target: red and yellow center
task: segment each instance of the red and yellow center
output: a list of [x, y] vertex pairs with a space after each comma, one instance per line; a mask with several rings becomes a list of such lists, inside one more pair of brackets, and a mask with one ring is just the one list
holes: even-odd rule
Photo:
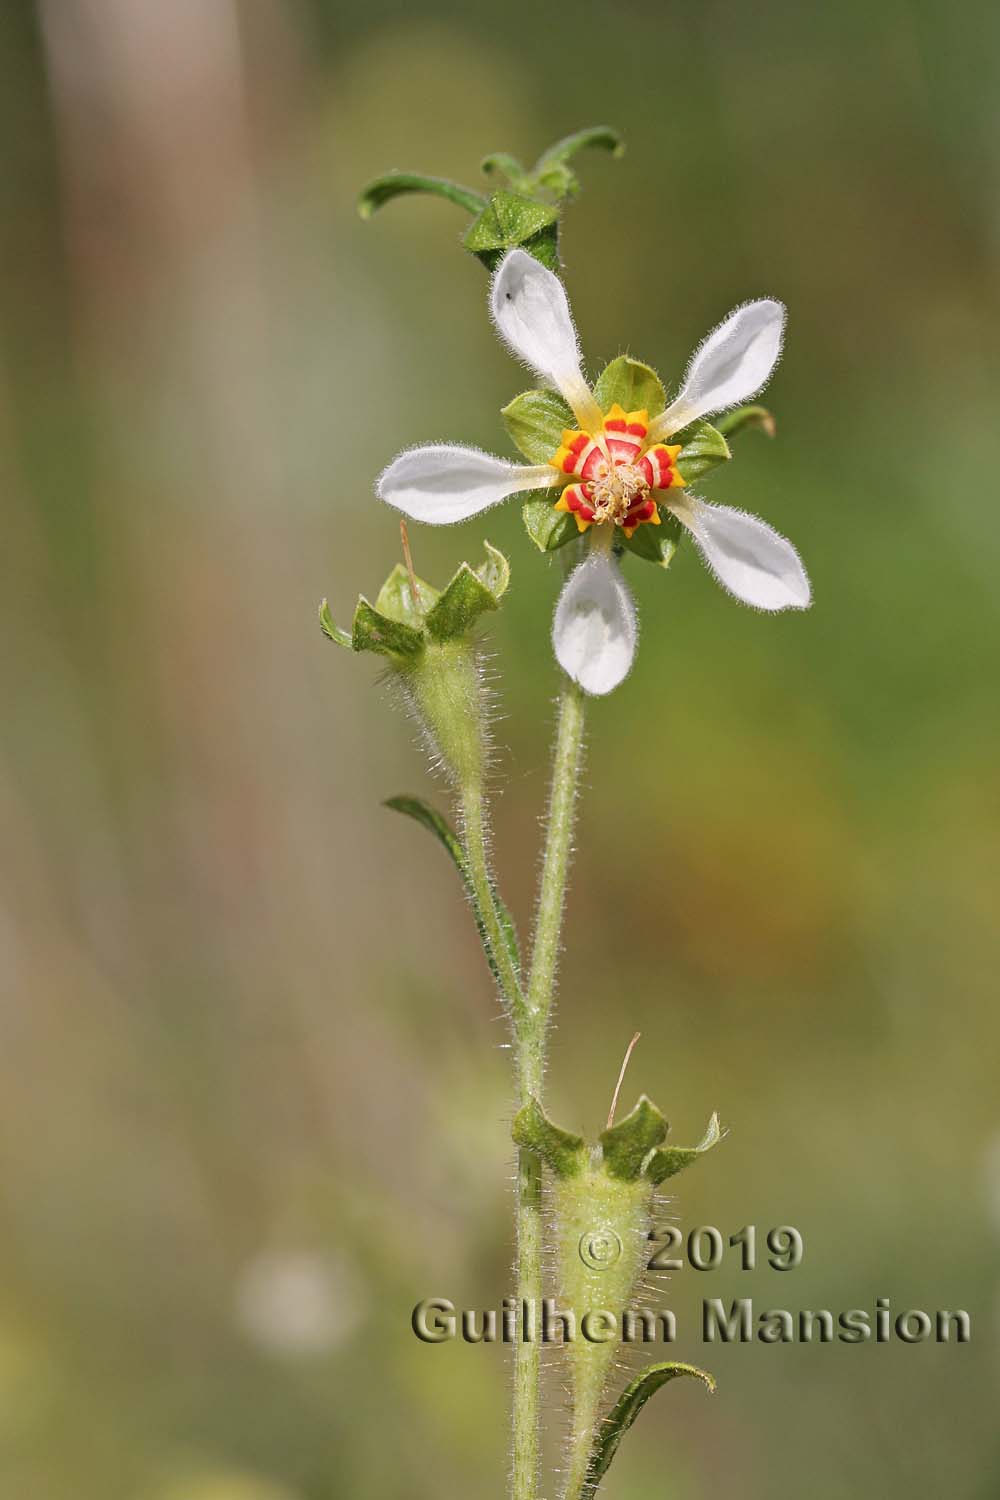
[[581, 533], [594, 524], [611, 523], [621, 528], [628, 539], [642, 523], [661, 524], [656, 492], [685, 485], [675, 465], [682, 447], [656, 444], [646, 447], [649, 419], [647, 410], [627, 412], [616, 402], [604, 417], [601, 433], [594, 434], [566, 429], [561, 446], [549, 463], [563, 475], [573, 477], [556, 502], [555, 509], [572, 514]]

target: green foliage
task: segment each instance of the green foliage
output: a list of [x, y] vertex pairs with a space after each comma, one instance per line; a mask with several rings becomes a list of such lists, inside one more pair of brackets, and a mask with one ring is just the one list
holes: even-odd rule
[[663, 385], [655, 371], [649, 366], [628, 356], [622, 355], [611, 361], [602, 372], [595, 383], [594, 393], [598, 406], [606, 413], [616, 401], [627, 411], [646, 409], [651, 419], [662, 413], [666, 406], [666, 397]]
[[495, 192], [468, 230], [462, 244], [493, 271], [508, 250], [519, 246], [532, 254], [543, 264], [553, 271], [559, 271], [558, 242], [558, 208], [514, 191], [500, 190]]
[[664, 568], [668, 567], [683, 536], [683, 527], [674, 515], [661, 506], [660, 510], [661, 522], [659, 526], [646, 524], [639, 526], [630, 538], [622, 537], [624, 548], [635, 556]]
[[692, 1164], [698, 1157], [711, 1149], [722, 1139], [723, 1135], [717, 1113], [713, 1113], [702, 1141], [696, 1146], [691, 1148], [675, 1147], [663, 1147], [653, 1152], [645, 1168], [644, 1174], [653, 1184], [658, 1184]]
[[547, 1117], [537, 1099], [532, 1097], [515, 1116], [512, 1127], [512, 1135], [516, 1144], [535, 1151], [558, 1178], [565, 1178], [577, 1175], [581, 1172], [586, 1160], [586, 1151], [583, 1138], [558, 1127]]
[[349, 649], [351, 645], [351, 635], [335, 625], [329, 610], [328, 600], [324, 598], [321, 602], [319, 609], [319, 622], [324, 635], [333, 642]]
[[419, 658], [424, 649], [425, 639], [422, 631], [379, 612], [365, 597], [360, 596], [353, 618], [351, 644], [354, 651], [371, 651], [399, 661], [410, 663]]
[[558, 199], [576, 195], [580, 190], [580, 183], [576, 174], [567, 164], [582, 149], [595, 147], [609, 151], [617, 158], [624, 154], [624, 143], [618, 132], [605, 126], [583, 128], [557, 141], [542, 154], [535, 165], [532, 178], [537, 187], [551, 193]]
[[717, 420], [716, 425], [718, 429], [726, 439], [734, 436], [747, 427], [757, 427], [769, 437], [774, 438], [776, 434], [776, 423], [772, 411], [761, 405], [748, 405], [728, 412]]
[[690, 483], [699, 479], [718, 465], [728, 461], [732, 455], [725, 438], [713, 424], [699, 420], [682, 429], [671, 441], [682, 446], [677, 459], [677, 468], [686, 482]]
[[522, 518], [528, 535], [541, 552], [551, 552], [557, 550], [576, 538], [580, 534], [575, 521], [568, 512], [555, 510], [554, 499], [535, 499], [526, 500], [522, 508]]
[[[471, 877], [463, 844], [445, 817], [421, 798], [407, 795], [398, 795], [387, 800], [384, 805], [411, 818], [429, 831], [438, 841], [449, 855], [462, 880], [465, 891], [471, 903], [479, 935], [494, 979], [500, 984], [500, 975]], [[515, 927], [508, 910], [494, 888], [493, 899], [498, 918], [502, 940], [516, 969], [520, 968], [520, 950]]]
[[482, 195], [445, 179], [420, 174], [393, 172], [379, 177], [367, 184], [360, 194], [358, 200], [358, 211], [362, 219], [369, 220], [377, 210], [395, 197], [416, 193], [427, 193], [447, 199], [474, 214], [480, 213], [486, 206], [487, 201]]
[[449, 640], [468, 634], [483, 613], [496, 610], [509, 584], [510, 570], [507, 559], [487, 542], [487, 561], [476, 570], [463, 562], [447, 586], [426, 614], [425, 623], [428, 631], [436, 640]]
[[605, 1168], [611, 1176], [624, 1181], [631, 1181], [639, 1176], [643, 1162], [651, 1150], [662, 1142], [668, 1133], [669, 1127], [663, 1115], [647, 1096], [642, 1095], [631, 1112], [617, 1124], [604, 1130], [599, 1137]]
[[624, 1435], [634, 1423], [640, 1411], [653, 1394], [669, 1381], [679, 1377], [693, 1377], [702, 1381], [710, 1393], [715, 1393], [716, 1383], [714, 1377], [695, 1366], [680, 1362], [665, 1362], [650, 1366], [626, 1386], [610, 1412], [601, 1425], [595, 1441], [584, 1484], [580, 1492], [580, 1500], [592, 1500], [598, 1485], [610, 1466]]
[[551, 460], [561, 445], [564, 430], [576, 428], [576, 420], [570, 407], [557, 392], [544, 389], [534, 389], [519, 394], [500, 411], [509, 436], [522, 454], [532, 463], [542, 464]]
[[397, 563], [376, 598], [375, 607], [378, 612], [392, 620], [409, 625], [416, 629], [422, 629], [426, 612], [439, 597], [439, 591], [421, 579], [413, 577], [402, 563]]

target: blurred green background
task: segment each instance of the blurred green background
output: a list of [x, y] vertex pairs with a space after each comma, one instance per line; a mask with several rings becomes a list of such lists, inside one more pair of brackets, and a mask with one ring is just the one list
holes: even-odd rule
[[[592, 370], [625, 348], [676, 379], [693, 344], [738, 300], [773, 293], [790, 306], [788, 350], [770, 391], [778, 442], [750, 432], [708, 493], [765, 516], [799, 545], [816, 587], [809, 615], [765, 619], [738, 608], [684, 551], [667, 576], [633, 565], [644, 629], [637, 669], [615, 698], [594, 705], [550, 1082], [553, 1113], [576, 1129], [599, 1127], [625, 1041], [643, 1031], [628, 1087], [650, 1091], [690, 1142], [716, 1107], [733, 1130], [723, 1149], [676, 1183], [681, 1223], [798, 1225], [807, 1250], [800, 1270], [675, 1274], [668, 1293], [681, 1327], [674, 1353], [714, 1369], [721, 1394], [671, 1387], [643, 1415], [606, 1484], [615, 1499], [993, 1497], [1000, 1487], [996, 1410], [1000, 1133], [997, 1103], [998, 709], [998, 316], [1000, 10], [933, 0], [540, 6], [278, 0], [45, 0], [2, 10], [0, 446], [4, 508], [0, 1139], [0, 1494], [13, 1500], [434, 1500], [503, 1494], [508, 1366], [502, 1348], [420, 1345], [408, 1328], [412, 1304], [429, 1294], [490, 1308], [510, 1287], [509, 1075], [503, 1028], [453, 871], [420, 831], [379, 806], [403, 789], [443, 798], [366, 658], [351, 659], [320, 639], [314, 609], [324, 593], [342, 622], [398, 556], [395, 517], [371, 499], [371, 477], [402, 445], [431, 438], [504, 445], [496, 409], [527, 383], [490, 333], [482, 268], [456, 248], [466, 217], [444, 202], [406, 200], [363, 226], [352, 207], [360, 184], [392, 166], [476, 180], [480, 155], [502, 148], [529, 158], [566, 130], [607, 121], [626, 132], [628, 156], [581, 159], [586, 192], [565, 218], [566, 278]], [[513, 908], [529, 913], [555, 688], [546, 634], [560, 573], [533, 553], [513, 512], [413, 538], [419, 571], [439, 581], [487, 535], [512, 556], [515, 587], [491, 637], [502, 709], [497, 851]], [[967, 1307], [974, 1323], [970, 1346], [701, 1347], [700, 1298], [744, 1295], [762, 1307]]]

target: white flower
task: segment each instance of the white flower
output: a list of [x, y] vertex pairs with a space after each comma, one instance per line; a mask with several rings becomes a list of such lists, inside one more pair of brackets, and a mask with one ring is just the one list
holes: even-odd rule
[[562, 444], [545, 465], [518, 465], [473, 448], [436, 444], [403, 452], [384, 470], [376, 485], [378, 496], [414, 519], [440, 525], [464, 520], [517, 493], [555, 487], [555, 508], [572, 514], [581, 533], [594, 529], [591, 551], [566, 582], [555, 612], [552, 643], [560, 666], [590, 694], [601, 695], [614, 689], [630, 671], [638, 636], [636, 610], [611, 548], [617, 527], [630, 539], [640, 525], [661, 523], [661, 506], [687, 528], [715, 578], [736, 598], [764, 611], [807, 608], [812, 597], [805, 569], [793, 545], [761, 520], [736, 509], [710, 504], [689, 493], [675, 463], [681, 448], [666, 441], [694, 421], [744, 402], [764, 387], [780, 355], [785, 317], [783, 305], [767, 298], [739, 307], [713, 331], [694, 354], [677, 397], [661, 413], [627, 412], [616, 404], [603, 413], [582, 373], [579, 344], [562, 280], [521, 249], [508, 252], [493, 277], [489, 302], [497, 332], [513, 353], [560, 393], [573, 412], [579, 427], [564, 431]]

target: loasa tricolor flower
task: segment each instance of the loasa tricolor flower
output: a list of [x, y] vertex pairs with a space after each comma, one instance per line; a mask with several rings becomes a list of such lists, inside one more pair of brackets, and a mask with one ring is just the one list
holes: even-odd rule
[[491, 313], [501, 340], [567, 402], [578, 426], [566, 429], [546, 464], [518, 465], [473, 448], [439, 443], [402, 452], [377, 481], [377, 495], [410, 517], [438, 525], [464, 520], [517, 493], [554, 488], [553, 507], [572, 516], [580, 533], [587, 535], [589, 553], [568, 578], [554, 613], [553, 646], [560, 666], [590, 694], [605, 694], [618, 685], [630, 670], [638, 637], [636, 610], [616, 557], [618, 533], [630, 540], [641, 526], [660, 524], [665, 510], [689, 531], [718, 582], [740, 600], [766, 612], [809, 606], [809, 581], [794, 546], [762, 520], [732, 508], [710, 504], [690, 493], [676, 463], [682, 446], [668, 440], [700, 419], [743, 403], [764, 387], [780, 355], [785, 317], [783, 305], [767, 298], [740, 306], [714, 330], [694, 354], [677, 397], [660, 411], [626, 410], [617, 401], [604, 410], [582, 374], [579, 344], [562, 280], [523, 250], [514, 249], [500, 263], [491, 286]]

